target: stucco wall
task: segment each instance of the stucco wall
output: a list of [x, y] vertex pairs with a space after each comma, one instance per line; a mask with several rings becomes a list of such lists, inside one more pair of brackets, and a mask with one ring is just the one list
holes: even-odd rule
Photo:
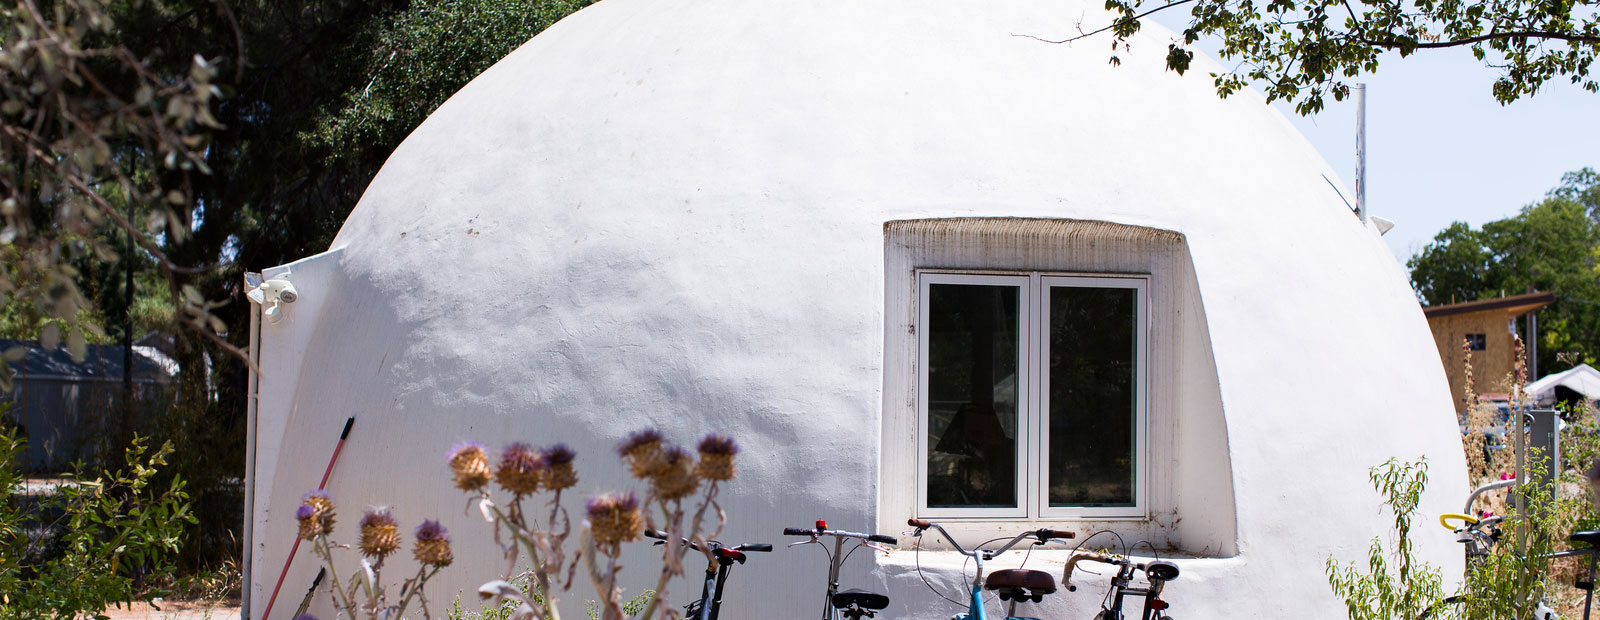
[[[1365, 470], [1391, 457], [1431, 459], [1433, 484], [1423, 511], [1456, 507], [1466, 481], [1446, 380], [1416, 300], [1388, 250], [1327, 185], [1336, 176], [1292, 127], [1250, 92], [1220, 101], [1203, 75], [1217, 67], [1201, 58], [1187, 78], [1160, 70], [1169, 35], [1148, 24], [1119, 68], [1107, 65], [1103, 46], [1049, 46], [1011, 34], [1067, 32], [1077, 20], [1103, 18], [1097, 5], [1015, 0], [985, 4], [824, 0], [782, 7], [752, 0], [606, 0], [554, 26], [475, 80], [432, 116], [392, 155], [327, 253], [293, 266], [300, 297], [279, 325], [261, 325], [263, 372], [256, 426], [250, 592], [258, 614], [295, 533], [292, 513], [302, 493], [314, 485], [346, 415], [359, 422], [329, 487], [350, 517], [364, 504], [392, 504], [405, 527], [436, 516], [456, 535], [459, 561], [438, 580], [435, 601], [491, 578], [499, 565], [486, 526], [450, 487], [441, 457], [455, 440], [570, 442], [578, 451], [582, 494], [628, 487], [611, 449], [626, 432], [652, 424], [685, 443], [711, 429], [735, 435], [745, 447], [741, 478], [724, 492], [729, 540], [782, 542], [781, 529], [824, 517], [837, 527], [900, 533], [889, 484], [905, 484], [886, 459], [900, 439], [884, 433], [902, 407], [893, 283], [900, 277], [883, 226], [901, 220], [1004, 217], [1092, 221], [1164, 231], [1174, 239], [1143, 258], [1171, 264], [1174, 359], [1182, 377], [1169, 396], [1195, 425], [1172, 427], [1168, 488], [1183, 523], [1113, 523], [1135, 537], [1153, 532], [1213, 557], [1182, 559], [1185, 575], [1167, 591], [1180, 618], [1259, 617], [1289, 609], [1310, 619], [1343, 617], [1322, 576], [1327, 556], [1357, 560], [1386, 525]], [[727, 614], [786, 619], [816, 616], [823, 581], [821, 554], [806, 549], [757, 558], [735, 575]], [[890, 618], [946, 618], [952, 608], [925, 588], [909, 550], [852, 562], [847, 580], [891, 594]], [[1049, 598], [1045, 617], [1090, 617], [1104, 580]], [[1444, 531], [1417, 540], [1422, 556], [1458, 575], [1460, 549]], [[919, 558], [925, 577], [948, 588], [960, 580], [960, 559], [930, 551]], [[316, 570], [302, 557], [285, 591], [302, 593]], [[1029, 565], [1059, 570], [1065, 552], [1034, 553]], [[583, 593], [568, 595], [569, 614], [580, 613]], [[628, 564], [642, 587], [647, 563]]]

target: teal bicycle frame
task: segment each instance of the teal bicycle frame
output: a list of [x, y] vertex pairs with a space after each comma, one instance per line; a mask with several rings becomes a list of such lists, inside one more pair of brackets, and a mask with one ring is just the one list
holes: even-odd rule
[[[940, 524], [920, 519], [910, 519], [907, 524], [916, 529], [914, 535], [920, 538], [925, 529], [935, 529], [945, 538], [958, 553], [972, 559], [976, 566], [976, 573], [971, 584], [968, 612], [953, 615], [951, 620], [988, 620], [983, 598], [984, 580], [984, 562], [999, 556], [1026, 539], [1033, 538], [1033, 545], [1042, 545], [1053, 539], [1060, 538], [1064, 539], [1073, 537], [1074, 533], [1047, 529], [1041, 529], [1020, 534], [998, 549], [990, 550], [979, 548], [966, 550]], [[1040, 620], [1036, 618], [1007, 615], [1004, 620]]]

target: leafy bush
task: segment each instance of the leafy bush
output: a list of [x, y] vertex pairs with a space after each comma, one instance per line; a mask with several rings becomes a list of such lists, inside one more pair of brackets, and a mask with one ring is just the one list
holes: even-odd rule
[[1355, 564], [1342, 565], [1331, 555], [1327, 561], [1328, 579], [1335, 593], [1344, 600], [1351, 620], [1370, 620], [1413, 619], [1432, 607], [1442, 598], [1441, 574], [1437, 567], [1416, 561], [1411, 537], [1412, 521], [1427, 481], [1427, 466], [1425, 458], [1413, 463], [1391, 460], [1370, 470], [1369, 477], [1394, 517], [1395, 544], [1393, 551], [1386, 551], [1381, 539], [1374, 537], [1369, 548], [1368, 572], [1360, 571]]
[[45, 495], [35, 498], [25, 492], [16, 462], [25, 445], [11, 430], [0, 434], [0, 559], [0, 620], [10, 619], [103, 617], [102, 611], [110, 606], [158, 596], [161, 592], [145, 587], [144, 576], [169, 572], [185, 526], [193, 521], [182, 480], [172, 480], [165, 488], [151, 483], [173, 449], [168, 443], [152, 452], [144, 439], [136, 437], [125, 451], [125, 467], [119, 471], [105, 470], [93, 475], [73, 475]]
[[[1533, 618], [1545, 604], [1571, 617], [1582, 613], [1583, 591], [1568, 585], [1579, 579], [1588, 580], [1586, 556], [1551, 559], [1550, 554], [1570, 548], [1566, 541], [1570, 532], [1600, 527], [1600, 519], [1591, 500], [1585, 469], [1600, 456], [1600, 431], [1594, 409], [1562, 410], [1565, 425], [1560, 441], [1565, 458], [1553, 486], [1530, 484], [1515, 487], [1516, 493], [1485, 493], [1471, 508], [1475, 517], [1499, 519], [1486, 550], [1469, 558], [1466, 575], [1456, 591], [1446, 598], [1440, 587], [1437, 568], [1417, 564], [1412, 554], [1411, 519], [1426, 481], [1426, 462], [1402, 463], [1392, 460], [1371, 470], [1373, 482], [1395, 515], [1394, 550], [1388, 551], [1374, 538], [1368, 560], [1369, 573], [1328, 558], [1329, 581], [1335, 593], [1345, 600], [1351, 620], [1414, 620], [1425, 613], [1430, 618]], [[1518, 470], [1517, 454], [1525, 455], [1522, 471], [1532, 472], [1544, 470], [1547, 456], [1525, 444], [1517, 445], [1512, 421], [1522, 420], [1523, 407], [1513, 405], [1508, 416], [1493, 404], [1480, 402], [1476, 397], [1470, 348], [1464, 346], [1467, 401], [1462, 438], [1467, 457], [1468, 479], [1474, 489]], [[1519, 362], [1505, 381], [1511, 387], [1512, 403], [1521, 403], [1526, 370]], [[1517, 341], [1517, 356], [1521, 359], [1521, 341]]]

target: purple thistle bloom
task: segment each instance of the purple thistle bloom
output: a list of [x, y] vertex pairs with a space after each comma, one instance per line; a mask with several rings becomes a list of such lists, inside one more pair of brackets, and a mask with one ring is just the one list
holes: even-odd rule
[[374, 507], [365, 512], [360, 522], [360, 528], [366, 528], [376, 526], [396, 526], [396, 521], [388, 507]]
[[622, 442], [618, 446], [618, 453], [624, 455], [641, 446], [662, 441], [663, 437], [659, 430], [652, 428], [647, 428], [631, 434]]
[[331, 503], [331, 496], [323, 490], [318, 489], [309, 492], [304, 495], [302, 501], [304, 503], [308, 503], [315, 499], [319, 499]]
[[615, 511], [629, 511], [638, 510], [639, 502], [634, 493], [629, 492], [624, 494], [610, 493], [600, 495], [589, 499], [586, 503], [586, 511], [591, 517]]
[[733, 455], [738, 453], [739, 449], [735, 441], [730, 437], [718, 434], [707, 434], [698, 445], [698, 451], [705, 454]]
[[449, 540], [448, 532], [437, 520], [425, 520], [415, 529], [415, 538], [420, 541]]
[[302, 521], [310, 518], [316, 514], [316, 508], [308, 504], [302, 504], [297, 510], [295, 518]]
[[533, 450], [527, 443], [515, 442], [508, 445], [502, 450], [500, 463], [502, 467], [512, 466], [521, 471], [534, 471], [543, 468], [546, 463], [542, 454]]
[[674, 445], [664, 449], [661, 454], [661, 461], [665, 467], [674, 467], [678, 466], [685, 461], [692, 461], [692, 457], [687, 450], [679, 446]]
[[548, 464], [553, 466], [560, 465], [572, 462], [575, 458], [575, 452], [564, 443], [557, 443], [543, 450], [542, 454]]
[[485, 447], [481, 443], [474, 441], [463, 441], [455, 444], [447, 454], [447, 463], [453, 462], [464, 453], [475, 450], [481, 452], [486, 452]]

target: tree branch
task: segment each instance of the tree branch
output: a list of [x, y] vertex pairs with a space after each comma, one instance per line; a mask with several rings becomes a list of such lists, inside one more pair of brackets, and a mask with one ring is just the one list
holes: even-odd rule
[[[1060, 40], [1045, 39], [1034, 35], [1013, 33], [1013, 37], [1027, 38], [1042, 42], [1054, 44], [1063, 44], [1087, 38], [1114, 28], [1118, 22], [1123, 21], [1120, 17], [1110, 25], [1073, 37]], [[1165, 5], [1148, 10], [1129, 18], [1136, 21], [1154, 13], [1176, 6], [1189, 3], [1196, 0], [1176, 0]]]
[[[1459, 40], [1428, 42], [1419, 41], [1411, 43], [1412, 48], [1444, 48], [1468, 45], [1499, 39], [1523, 38], [1570, 41], [1600, 45], [1600, 35], [1589, 35], [1544, 31], [1511, 31], [1507, 32], [1495, 32]], [[1405, 47], [1406, 44], [1396, 39], [1382, 41], [1362, 38], [1355, 38], [1358, 42], [1369, 45], [1387, 48]]]

